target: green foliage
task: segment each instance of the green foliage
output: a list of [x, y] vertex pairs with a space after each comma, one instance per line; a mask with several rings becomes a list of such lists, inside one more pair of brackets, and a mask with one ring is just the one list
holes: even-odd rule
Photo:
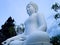
[[16, 35], [15, 29], [14, 26], [15, 28], [14, 19], [11, 18], [13, 17], [9, 17], [5, 23], [1, 26], [2, 28], [0, 30], [0, 45], [2, 45], [1, 42], [5, 41], [7, 39]]
[[[60, 10], [60, 5], [56, 2], [57, 3], [53, 4], [51, 8], [56, 12], [57, 12], [57, 15], [56, 13], [54, 17], [57, 21], [59, 17], [60, 19], [60, 13], [58, 13], [59, 8]], [[60, 25], [60, 21], [58, 25], [59, 27]]]
[[24, 24], [23, 23], [22, 25], [21, 23], [20, 30], [22, 30], [23, 33], [25, 29]]
[[[56, 12], [55, 16], [54, 17], [57, 21], [59, 17], [60, 19], [60, 13], [58, 13], [59, 8], [60, 10], [60, 5], [58, 3], [54, 3], [56, 4], [53, 4], [51, 8]], [[51, 43], [54, 45], [60, 45], [60, 35], [58, 35], [51, 38]], [[58, 25], [59, 27], [60, 25], [60, 21]]]
[[58, 25], [60, 26], [60, 22]]
[[23, 33], [25, 29], [25, 25], [23, 24], [19, 24], [21, 25], [18, 25], [16, 29], [17, 29], [16, 33], [18, 34], [22, 34]]
[[1, 42], [3, 42], [5, 39], [5, 35], [3, 35], [3, 34], [0, 29], [0, 45], [2, 45]]
[[59, 17], [60, 19], [60, 13], [56, 13], [58, 14], [55, 14], [54, 18], [57, 20]]
[[12, 25], [9, 29], [10, 31], [9, 30], [10, 36], [11, 37], [16, 35], [15, 29]]
[[60, 45], [60, 35], [58, 35], [51, 38], [51, 43], [54, 45]]
[[4, 25], [2, 25], [2, 29], [1, 29], [4, 36], [5, 34], [6, 39], [7, 39], [16, 35], [15, 29], [14, 28], [15, 24], [13, 23], [14, 21], [15, 20], [11, 18], [13, 17], [9, 17], [7, 21], [6, 21]]
[[55, 11], [57, 12], [58, 9], [60, 9], [60, 5], [56, 2], [57, 3], [53, 4], [51, 8]]

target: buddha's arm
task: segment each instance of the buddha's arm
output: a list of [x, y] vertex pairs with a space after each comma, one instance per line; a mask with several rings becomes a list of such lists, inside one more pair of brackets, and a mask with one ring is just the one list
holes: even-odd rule
[[38, 27], [39, 30], [46, 31], [47, 27], [47, 26], [44, 16], [39, 14], [38, 17], [39, 29]]
[[6, 40], [2, 42], [3, 45], [7, 45], [12, 41], [19, 39], [21, 40], [20, 36], [21, 37], [22, 36], [18, 35], [16, 36], [15, 36]]

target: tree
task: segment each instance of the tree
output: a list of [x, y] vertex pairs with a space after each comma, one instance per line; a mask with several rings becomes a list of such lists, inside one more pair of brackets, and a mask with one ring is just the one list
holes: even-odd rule
[[[57, 13], [54, 15], [54, 17], [56, 20], [60, 19], [60, 13], [57, 11], [60, 9], [60, 5], [56, 2], [57, 3], [53, 4], [51, 8]], [[58, 35], [57, 35], [51, 38], [51, 43], [54, 45], [60, 45], [60, 34]], [[58, 26], [60, 26], [60, 22], [58, 22]]]
[[13, 17], [9, 17], [7, 21], [6, 21], [4, 25], [0, 26], [2, 27], [1, 31], [2, 30], [3, 35], [5, 35], [6, 39], [7, 39], [16, 35], [15, 28], [14, 29], [15, 24], [14, 23], [14, 19], [11, 18]]
[[[51, 8], [56, 12], [57, 12], [57, 15], [56, 13], [54, 17], [57, 21], [59, 17], [60, 19], [60, 13], [58, 13], [59, 8], [60, 10], [60, 5], [56, 2], [57, 3], [53, 4]], [[59, 27], [60, 25], [60, 21], [58, 25]]]
[[5, 35], [3, 35], [3, 34], [0, 29], [0, 45], [2, 45], [1, 42], [3, 42], [5, 39]]
[[53, 4], [51, 8], [55, 10], [53, 11], [56, 11], [57, 12], [59, 8], [60, 10], [60, 6], [56, 1], [55, 4]]
[[56, 13], [58, 14], [55, 14], [54, 18], [57, 20], [59, 17], [60, 19], [60, 13]]
[[16, 29], [17, 34], [22, 34], [24, 32], [25, 28], [24, 24], [21, 24], [17, 26], [17, 31]]
[[58, 35], [51, 38], [51, 43], [54, 45], [60, 45], [60, 35]]

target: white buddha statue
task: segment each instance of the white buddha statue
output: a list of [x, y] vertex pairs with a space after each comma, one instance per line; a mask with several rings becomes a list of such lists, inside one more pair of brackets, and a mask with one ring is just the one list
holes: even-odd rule
[[7, 44], [12, 45], [52, 45], [50, 43], [50, 39], [47, 33], [46, 32], [47, 27], [45, 19], [43, 15], [38, 13], [38, 7], [35, 3], [31, 2], [27, 5], [26, 9], [29, 16], [29, 18], [24, 22], [25, 28], [25, 29], [24, 33], [11, 38], [10, 38], [5, 41], [1, 43], [4, 45], [9, 45]]
[[29, 16], [29, 17], [24, 24], [25, 24], [25, 29], [24, 33], [29, 35], [31, 33], [35, 31], [44, 31], [45, 32], [47, 28], [46, 22], [44, 16], [43, 15], [38, 13], [38, 7], [35, 3], [31, 2], [27, 5], [26, 9]]
[[28, 14], [29, 14], [29, 18], [26, 20], [25, 25], [25, 29], [24, 34], [27, 35], [28, 35], [24, 43], [24, 45], [52, 45], [50, 43], [50, 39], [46, 31], [47, 27], [47, 25], [45, 19], [43, 15], [38, 13], [38, 7], [35, 3], [31, 2], [27, 5], [26, 9]]

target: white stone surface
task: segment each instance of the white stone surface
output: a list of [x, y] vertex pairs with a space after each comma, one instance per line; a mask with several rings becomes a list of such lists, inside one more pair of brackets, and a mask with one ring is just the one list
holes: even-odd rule
[[24, 43], [24, 45], [53, 45], [50, 43], [50, 39], [47, 33], [42, 31], [36, 31], [32, 33], [27, 37], [27, 38]]
[[9, 45], [23, 45], [23, 41], [16, 40], [11, 42], [10, 43]]
[[[46, 32], [47, 27], [45, 19], [43, 15], [38, 13], [38, 8], [36, 4], [32, 2], [31, 2], [27, 5], [26, 10], [27, 8], [27, 13], [29, 14], [29, 18], [26, 20], [24, 24], [25, 24], [25, 30], [23, 34], [16, 36], [6, 40], [6, 42], [5, 40], [6, 44], [4, 44], [4, 42], [2, 43], [5, 45], [9, 44], [12, 45], [42, 45], [43, 42], [43, 45], [46, 45], [44, 44], [48, 45], [49, 43], [50, 45], [50, 39], [47, 33]], [[47, 44], [46, 44], [46, 42], [47, 42]], [[11, 41], [12, 40], [14, 41]]]

